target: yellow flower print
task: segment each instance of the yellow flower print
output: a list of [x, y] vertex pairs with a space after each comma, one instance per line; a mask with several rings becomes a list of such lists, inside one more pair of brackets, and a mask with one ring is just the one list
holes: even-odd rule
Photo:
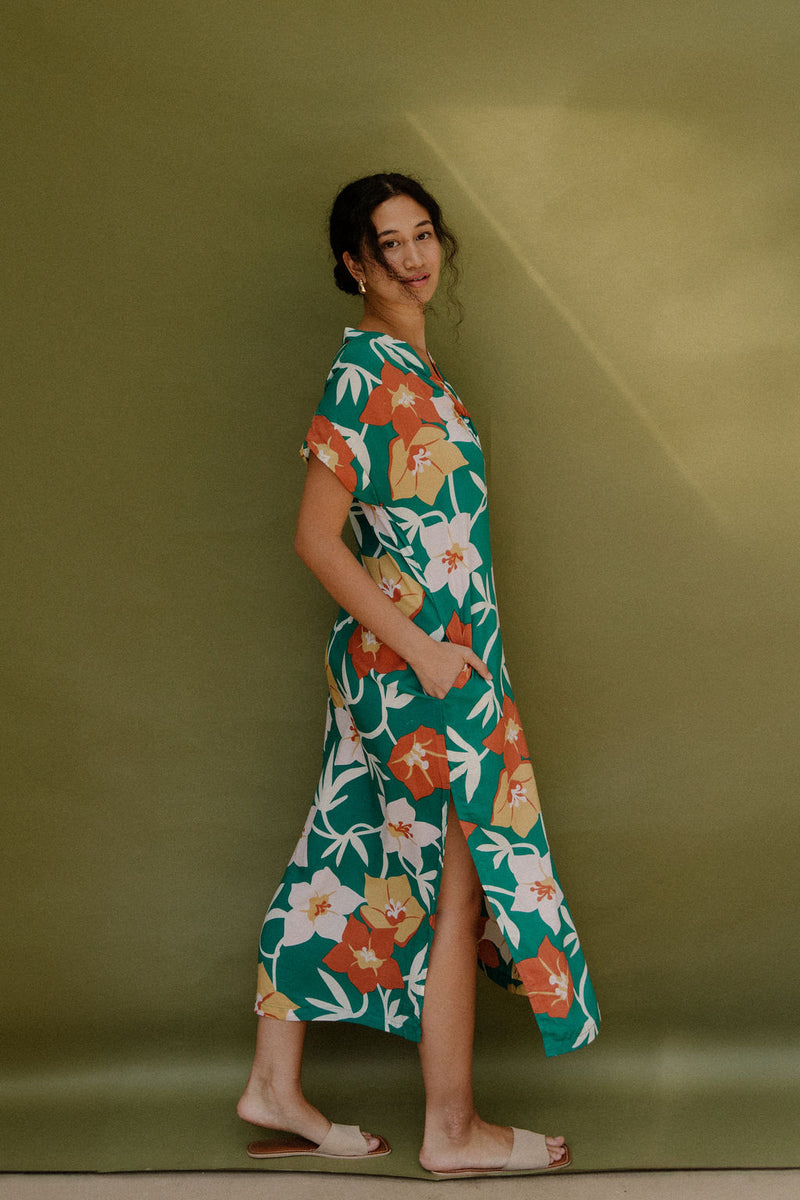
[[333, 672], [326, 657], [325, 666], [326, 676], [331, 700], [335, 708], [340, 708], [344, 707], [344, 701], [334, 677]]
[[491, 825], [511, 827], [518, 836], [526, 837], [540, 816], [540, 804], [532, 767], [530, 761], [523, 761], [511, 774], [505, 767], [501, 773], [492, 811]]
[[284, 1020], [299, 1007], [285, 996], [274, 989], [272, 982], [262, 963], [259, 963], [257, 981], [257, 995], [255, 1007], [256, 1013]]
[[375, 582], [397, 606], [404, 615], [412, 618], [421, 610], [426, 593], [418, 582], [402, 572], [392, 556], [387, 554], [377, 558], [363, 556], [364, 565]]
[[408, 445], [400, 436], [390, 443], [389, 481], [392, 499], [410, 498], [417, 495], [426, 504], [433, 504], [447, 476], [459, 467], [465, 464], [466, 460], [456, 446], [448, 442], [445, 431], [435, 426], [422, 425]]
[[375, 878], [365, 874], [364, 891], [367, 903], [360, 911], [361, 918], [374, 929], [390, 928], [393, 932], [396, 944], [404, 947], [416, 932], [425, 914], [423, 908], [413, 896], [408, 876], [403, 875], [381, 878]]

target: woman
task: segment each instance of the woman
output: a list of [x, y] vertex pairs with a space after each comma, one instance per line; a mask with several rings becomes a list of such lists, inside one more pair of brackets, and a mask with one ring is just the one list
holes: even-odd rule
[[[330, 225], [337, 286], [364, 299], [359, 327], [347, 331], [304, 445], [308, 466], [294, 548], [342, 608], [328, 644], [329, 706], [321, 781], [301, 838], [262, 928], [257, 1006], [260, 1019], [254, 1067], [237, 1111], [248, 1122], [300, 1136], [249, 1146], [256, 1158], [293, 1154], [370, 1157], [390, 1152], [384, 1139], [331, 1123], [301, 1093], [300, 1068], [306, 1021], [342, 1019], [386, 1029], [418, 1042], [426, 1094], [426, 1117], [420, 1164], [438, 1175], [455, 1176], [560, 1167], [570, 1161], [564, 1139], [488, 1124], [474, 1110], [471, 1073], [476, 959], [493, 980], [529, 996], [550, 1055], [592, 1041], [600, 1019], [579, 944], [550, 860], [532, 772], [503, 657], [491, 569], [483, 456], [471, 418], [427, 351], [424, 319], [444, 262], [451, 267], [456, 247], [435, 200], [413, 178], [383, 173], [345, 186], [334, 203]], [[340, 538], [349, 511], [359, 544], [360, 564]]]

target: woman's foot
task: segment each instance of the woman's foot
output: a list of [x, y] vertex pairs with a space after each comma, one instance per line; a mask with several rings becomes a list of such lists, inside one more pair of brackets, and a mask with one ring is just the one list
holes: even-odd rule
[[[429, 1127], [427, 1122], [423, 1145], [418, 1158], [422, 1167], [428, 1171], [447, 1172], [465, 1169], [485, 1170], [502, 1169], [510, 1156], [514, 1140], [511, 1128], [489, 1124], [483, 1121], [476, 1114], [467, 1122]], [[558, 1164], [565, 1156], [564, 1138], [560, 1136], [546, 1138], [551, 1164]]]
[[[264, 1128], [294, 1133], [318, 1145], [331, 1128], [331, 1122], [301, 1095], [290, 1098], [277, 1096], [267, 1088], [261, 1088], [250, 1081], [237, 1105], [237, 1112], [241, 1119], [251, 1124]], [[380, 1144], [380, 1140], [364, 1131], [365, 1152], [377, 1149]]]

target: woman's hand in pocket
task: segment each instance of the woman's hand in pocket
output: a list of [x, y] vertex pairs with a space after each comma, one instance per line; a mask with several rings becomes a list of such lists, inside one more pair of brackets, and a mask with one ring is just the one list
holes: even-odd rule
[[441, 642], [429, 638], [424, 652], [408, 663], [418, 678], [423, 689], [428, 695], [438, 698], [444, 698], [460, 677], [466, 673], [468, 678], [470, 669], [475, 669], [486, 681], [491, 681], [492, 676], [485, 662], [476, 655], [469, 647], [448, 642]]

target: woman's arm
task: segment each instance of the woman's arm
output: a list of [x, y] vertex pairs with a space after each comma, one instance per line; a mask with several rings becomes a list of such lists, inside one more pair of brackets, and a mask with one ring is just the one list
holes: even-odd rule
[[296, 552], [336, 601], [359, 622], [404, 659], [411, 666], [426, 693], [439, 698], [445, 697], [466, 663], [488, 680], [492, 677], [485, 663], [469, 647], [433, 640], [401, 611], [377, 585], [343, 542], [341, 534], [351, 503], [350, 493], [331, 471], [312, 455], [309, 460], [305, 485], [300, 506], [294, 545]]

